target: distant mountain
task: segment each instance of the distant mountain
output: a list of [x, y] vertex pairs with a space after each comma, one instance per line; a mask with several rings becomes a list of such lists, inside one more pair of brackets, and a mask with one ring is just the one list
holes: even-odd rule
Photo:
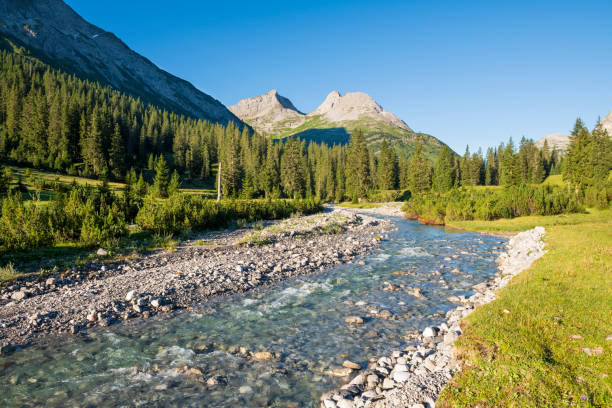
[[554, 149], [560, 152], [565, 152], [570, 142], [569, 136], [558, 133], [553, 133], [543, 137], [535, 142], [536, 146], [540, 148], [544, 147], [544, 142], [546, 141], [549, 149], [552, 150]]
[[294, 135], [307, 140], [331, 144], [348, 142], [350, 134], [358, 129], [362, 130], [368, 139], [369, 144], [377, 148], [384, 138], [395, 144], [398, 149], [409, 152], [413, 150], [417, 136], [423, 137], [425, 151], [429, 156], [436, 155], [444, 144], [432, 136], [414, 132], [407, 124], [392, 113], [384, 110], [373, 98], [363, 92], [353, 92], [342, 95], [337, 91], [332, 91], [317, 109], [307, 114], [300, 112], [289, 99], [279, 95], [275, 89], [263, 95], [244, 99], [229, 108], [234, 114], [261, 133], [280, 138]]
[[607, 131], [609, 136], [612, 137], [612, 111], [610, 111], [606, 117], [602, 120], [602, 124], [603, 126]]
[[140, 98], [144, 101], [172, 111], [215, 122], [226, 123], [230, 121], [241, 123], [223, 104], [197, 89], [191, 84], [160, 69], [150, 61], [132, 50], [113, 34], [91, 24], [86, 21], [61, 0], [0, 0], [0, 47], [36, 58], [49, 65], [85, 79], [94, 80]]

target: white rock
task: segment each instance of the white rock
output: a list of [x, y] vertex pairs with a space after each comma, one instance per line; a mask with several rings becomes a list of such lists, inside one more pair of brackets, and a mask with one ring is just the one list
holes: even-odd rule
[[389, 378], [385, 378], [383, 382], [382, 387], [384, 389], [391, 389], [395, 387], [395, 381]]
[[409, 371], [409, 367], [405, 364], [396, 364], [394, 368], [395, 371], [398, 372], [407, 372]]
[[96, 253], [99, 256], [104, 257], [108, 255], [108, 252], [102, 248], [99, 248]]
[[160, 307], [161, 303], [159, 299], [153, 299], [151, 302], [151, 306], [155, 308], [156, 308]]
[[322, 401], [325, 408], [336, 408], [337, 406], [336, 402], [330, 399], [326, 399]]
[[395, 371], [393, 375], [393, 380], [399, 383], [402, 383], [409, 379], [411, 375], [409, 372], [403, 371]]
[[136, 291], [135, 290], [131, 290], [126, 294], [125, 299], [126, 301], [130, 301], [136, 297], [137, 295]]
[[423, 337], [435, 337], [437, 334], [438, 329], [433, 327], [428, 327], [424, 329], [423, 334], [422, 332]]

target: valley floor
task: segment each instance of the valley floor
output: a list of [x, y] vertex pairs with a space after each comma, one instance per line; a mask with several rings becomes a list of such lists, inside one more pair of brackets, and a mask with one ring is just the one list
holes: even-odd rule
[[136, 260], [94, 264], [65, 273], [48, 276], [43, 282], [32, 279], [17, 281], [0, 290], [0, 351], [38, 341], [50, 336], [74, 334], [95, 326], [105, 326], [134, 318], [145, 318], [178, 309], [189, 309], [191, 305], [209, 298], [242, 292], [296, 275], [313, 273], [343, 262], [350, 262], [355, 257], [365, 253], [379, 242], [380, 236], [392, 227], [391, 223], [341, 209], [333, 209], [313, 216], [291, 218], [264, 226], [260, 223], [245, 229], [207, 233], [195, 241], [182, 243], [174, 252], [160, 251]]

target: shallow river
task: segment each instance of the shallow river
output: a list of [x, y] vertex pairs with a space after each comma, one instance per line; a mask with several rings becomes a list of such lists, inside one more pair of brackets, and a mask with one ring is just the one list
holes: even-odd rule
[[[423, 226], [407, 219], [391, 218], [398, 228], [363, 260], [365, 264], [345, 264], [312, 276], [293, 279], [239, 296], [228, 297], [198, 305], [197, 312], [182, 312], [164, 320], [152, 320], [92, 331], [87, 336], [21, 350], [0, 359], [0, 406], [97, 407], [131, 406], [298, 407], [316, 406], [321, 394], [346, 382], [348, 378], [336, 378], [325, 373], [331, 369], [339, 368], [345, 359], [365, 365], [371, 356], [384, 356], [411, 343], [405, 337], [407, 332], [444, 321], [442, 314], [455, 306], [446, 299], [454, 295], [469, 295], [471, 286], [482, 281], [495, 272], [496, 250], [501, 250], [502, 242], [500, 238], [464, 232], [446, 232], [441, 228]], [[250, 351], [267, 351], [278, 354], [272, 361], [258, 362], [243, 357], [235, 350], [244, 347]], [[420, 289], [424, 297], [415, 297], [406, 289], [395, 291], [383, 290], [389, 284]], [[348, 325], [343, 321], [350, 315], [362, 316], [366, 324], [359, 326]], [[207, 385], [206, 380], [215, 375], [222, 376], [226, 383]], [[392, 318], [377, 317], [382, 309], [391, 312]], [[184, 366], [199, 369], [203, 374], [185, 372]]]

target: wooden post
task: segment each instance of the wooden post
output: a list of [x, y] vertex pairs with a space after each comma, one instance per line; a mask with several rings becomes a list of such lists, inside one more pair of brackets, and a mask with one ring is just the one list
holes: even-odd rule
[[218, 175], [217, 182], [218, 186], [217, 191], [217, 202], [220, 202], [221, 198], [221, 162], [219, 159], [218, 171]]

